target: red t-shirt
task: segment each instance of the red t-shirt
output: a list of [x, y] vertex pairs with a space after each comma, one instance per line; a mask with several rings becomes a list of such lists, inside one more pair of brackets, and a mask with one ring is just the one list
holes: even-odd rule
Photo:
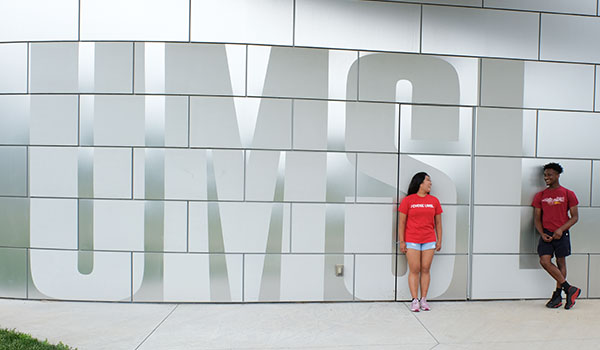
[[404, 198], [401, 202], [398, 211], [407, 215], [405, 231], [405, 242], [416, 243], [422, 244], [436, 241], [435, 226], [435, 215], [441, 214], [443, 211], [438, 199], [432, 195], [428, 195], [421, 197], [416, 194], [412, 194]]
[[563, 187], [559, 186], [558, 188], [554, 189], [547, 188], [542, 191], [537, 193], [534, 198], [532, 204], [533, 207], [542, 209], [542, 227], [553, 232], [569, 220], [568, 211], [571, 207], [578, 205], [578, 200], [574, 192]]

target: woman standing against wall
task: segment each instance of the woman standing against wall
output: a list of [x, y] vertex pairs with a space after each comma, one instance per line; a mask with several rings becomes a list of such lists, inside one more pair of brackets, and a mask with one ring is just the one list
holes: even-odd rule
[[[435, 252], [441, 250], [442, 232], [441, 214], [442, 209], [438, 199], [430, 194], [432, 183], [428, 173], [420, 172], [414, 175], [409, 185], [407, 195], [402, 201], [399, 207], [398, 238], [400, 250], [406, 254], [409, 270], [408, 282], [412, 298], [411, 311], [416, 312], [420, 310], [429, 311], [430, 309], [426, 299], [430, 281], [430, 268]], [[419, 285], [422, 297], [419, 300]]]

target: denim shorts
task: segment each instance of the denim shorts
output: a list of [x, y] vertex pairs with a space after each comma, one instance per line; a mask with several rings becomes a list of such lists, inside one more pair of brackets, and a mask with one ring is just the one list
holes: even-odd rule
[[421, 243], [414, 243], [406, 242], [406, 245], [407, 249], [411, 249], [421, 251], [435, 249], [436, 247], [436, 242], [434, 241], [435, 242]]

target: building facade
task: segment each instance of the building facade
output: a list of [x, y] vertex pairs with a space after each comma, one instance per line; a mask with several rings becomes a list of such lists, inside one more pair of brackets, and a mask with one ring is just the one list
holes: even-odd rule
[[598, 0], [445, 0], [397, 1], [321, 0], [56, 0], [2, 0], [0, 12], [0, 296], [9, 298], [149, 302], [359, 301], [409, 299], [406, 259], [396, 251], [396, 209], [414, 172], [427, 171], [443, 207], [443, 249], [433, 260], [430, 298], [439, 300], [547, 298], [555, 283], [538, 264], [531, 199], [544, 186], [541, 165], [555, 160], [566, 168], [560, 183], [576, 192], [580, 202], [580, 221], [572, 230], [573, 255], [568, 259], [569, 281], [582, 288], [584, 297], [600, 297], [600, 71]]

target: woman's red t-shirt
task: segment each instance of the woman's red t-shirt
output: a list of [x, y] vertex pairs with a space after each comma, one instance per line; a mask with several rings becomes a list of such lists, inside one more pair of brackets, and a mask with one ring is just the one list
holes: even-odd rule
[[441, 214], [443, 211], [438, 199], [432, 195], [428, 195], [421, 197], [415, 193], [404, 198], [400, 203], [398, 211], [407, 215], [404, 241], [412, 243], [417, 243], [421, 244], [436, 241], [435, 226], [435, 215]]

